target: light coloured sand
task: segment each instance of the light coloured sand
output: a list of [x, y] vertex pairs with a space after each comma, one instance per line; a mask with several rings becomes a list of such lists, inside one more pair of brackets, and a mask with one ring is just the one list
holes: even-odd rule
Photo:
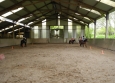
[[[27, 47], [22, 48], [18, 46], [14, 46], [14, 49], [11, 49], [11, 47], [0, 48], [0, 54], [4, 54], [5, 55], [5, 59], [4, 60], [0, 60], [0, 83], [115, 83], [115, 52], [113, 51], [103, 49], [99, 48], [93, 47], [90, 48], [90, 47], [85, 48], [81, 47], [80, 48], [78, 44], [36, 44], [32, 45], [28, 45]], [[102, 49], [104, 53], [105, 54], [100, 54], [102, 53]]]

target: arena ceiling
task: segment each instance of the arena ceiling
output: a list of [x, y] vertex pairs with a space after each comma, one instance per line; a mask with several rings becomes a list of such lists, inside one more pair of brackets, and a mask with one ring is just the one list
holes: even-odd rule
[[30, 27], [40, 23], [45, 19], [48, 21], [54, 20], [58, 18], [59, 15], [60, 17], [60, 19], [64, 21], [67, 21], [67, 19], [71, 19], [74, 22], [81, 25], [87, 25], [102, 17], [106, 17], [106, 13], [107, 14], [115, 10], [115, 0], [0, 0], [0, 31], [1, 33], [4, 29], [8, 31], [13, 30], [9, 28], [14, 24], [15, 29], [17, 29], [21, 27], [21, 26]]

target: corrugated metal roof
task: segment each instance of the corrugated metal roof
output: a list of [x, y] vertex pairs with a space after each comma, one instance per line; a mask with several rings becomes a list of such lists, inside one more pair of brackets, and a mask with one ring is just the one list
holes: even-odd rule
[[[6, 0], [0, 3], [0, 15], [2, 15], [10, 11], [14, 10], [18, 8], [23, 7], [23, 9], [6, 17], [7, 18], [17, 22], [19, 20], [23, 18], [28, 18], [23, 21], [20, 23], [27, 24], [31, 22], [35, 22], [30, 26], [36, 25], [34, 24], [39, 23], [46, 18], [52, 20], [57, 19], [57, 17], [55, 17], [59, 14], [60, 15], [60, 19], [64, 20], [66, 19], [70, 19], [77, 23], [85, 25], [95, 21], [96, 20], [115, 10], [115, 8], [111, 2], [115, 3], [115, 0], [106, 0], [106, 3], [104, 0]], [[11, 24], [7, 22], [1, 22], [0, 25], [0, 29], [2, 29], [11, 25], [12, 23]], [[109, 2], [108, 4], [107, 1]]]

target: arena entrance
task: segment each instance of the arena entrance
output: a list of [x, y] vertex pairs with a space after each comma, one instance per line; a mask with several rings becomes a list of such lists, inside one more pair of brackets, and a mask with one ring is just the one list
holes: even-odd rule
[[64, 26], [50, 26], [50, 43], [64, 43]]

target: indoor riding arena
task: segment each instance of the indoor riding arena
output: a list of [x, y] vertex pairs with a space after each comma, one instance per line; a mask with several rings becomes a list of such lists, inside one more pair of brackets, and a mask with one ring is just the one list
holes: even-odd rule
[[0, 0], [0, 83], [115, 83], [115, 4], [115, 0]]

